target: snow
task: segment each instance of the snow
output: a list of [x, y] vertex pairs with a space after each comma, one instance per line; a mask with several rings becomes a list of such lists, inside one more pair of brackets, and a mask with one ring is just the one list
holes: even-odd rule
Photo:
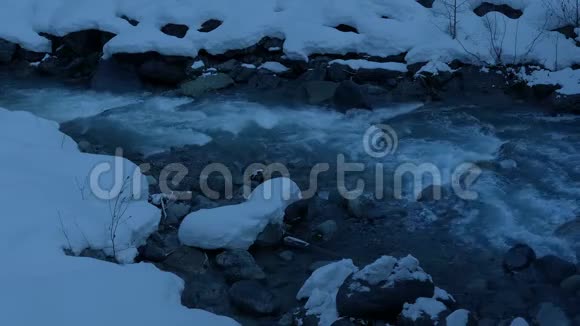
[[520, 317], [518, 317], [514, 319], [510, 325], [511, 326], [529, 326], [529, 325], [526, 321], [526, 320]]
[[438, 75], [440, 71], [441, 72], [448, 72], [452, 73], [452, 72], [456, 71], [452, 69], [445, 63], [440, 61], [431, 61], [423, 66], [416, 74], [415, 76], [417, 76], [421, 74], [422, 73], [429, 73], [433, 75]]
[[288, 68], [282, 64], [277, 62], [269, 61], [271, 62], [266, 62], [259, 67], [259, 69], [263, 69], [268, 70], [275, 73], [281, 73], [285, 72], [289, 70], [289, 68]]
[[435, 287], [434, 294], [433, 298], [445, 301], [450, 301], [454, 302], [456, 301], [455, 298], [446, 291], [445, 290], [438, 287]]
[[414, 321], [422, 317], [427, 316], [429, 319], [434, 321], [438, 319], [439, 314], [447, 309], [445, 305], [437, 300], [430, 298], [417, 298], [414, 304], [405, 303], [403, 307], [402, 315]]
[[241, 66], [245, 68], [252, 69], [256, 69], [256, 66], [252, 64], [242, 63]]
[[[405, 257], [398, 260], [396, 258], [389, 256], [382, 256], [374, 262], [366, 266], [361, 270], [353, 275], [353, 280], [361, 280], [371, 285], [376, 285], [382, 282], [386, 282], [382, 287], [392, 287], [396, 282], [406, 280], [415, 280], [427, 282], [431, 282], [431, 278], [429, 274], [425, 273], [419, 266], [419, 261], [411, 255]], [[368, 288], [367, 288], [358, 282], [353, 282], [351, 290], [362, 291], [368, 291]]]
[[180, 226], [178, 235], [181, 242], [186, 245], [206, 249], [248, 249], [268, 224], [282, 224], [285, 208], [292, 203], [302, 198], [299, 187], [291, 180], [287, 178], [274, 178], [263, 183], [253, 191], [247, 201], [240, 204], [226, 206], [210, 209], [203, 209], [189, 214], [184, 220]]
[[199, 60], [197, 61], [195, 61], [191, 66], [191, 68], [195, 70], [203, 68], [205, 65], [203, 61]]
[[[0, 237], [0, 259], [7, 263], [0, 270], [0, 306], [5, 308], [0, 316], [0, 325], [35, 325], [39, 324], [62, 325], [190, 325], [194, 324], [237, 325], [233, 320], [200, 310], [188, 309], [180, 305], [180, 293], [183, 289], [183, 281], [173, 274], [162, 272], [150, 264], [130, 264], [137, 253], [135, 247], [143, 243], [150, 233], [157, 229], [160, 216], [158, 209], [147, 203], [147, 184], [135, 165], [123, 159], [110, 157], [80, 153], [75, 142], [59, 132], [57, 123], [38, 118], [29, 113], [0, 110], [0, 185], [4, 190], [0, 199], [3, 210]], [[131, 176], [134, 191], [125, 192], [127, 201], [125, 217], [119, 226], [115, 241], [117, 259], [128, 265], [119, 265], [90, 258], [72, 257], [64, 254], [64, 248], [76, 253], [89, 248], [113, 254], [109, 231], [111, 215], [109, 201], [97, 198], [90, 186], [91, 171], [107, 165], [122, 167], [123, 171], [114, 169], [122, 181]], [[98, 180], [102, 188], [107, 189], [113, 185], [115, 173], [104, 173]]]
[[463, 309], [459, 309], [450, 314], [446, 319], [446, 325], [449, 326], [467, 326], [468, 324], [470, 311]]
[[329, 65], [336, 64], [348, 66], [354, 70], [365, 69], [378, 69], [394, 71], [401, 72], [407, 72], [407, 67], [404, 63], [390, 62], [376, 62], [365, 60], [359, 59], [345, 60], [339, 59], [329, 61]]
[[562, 87], [555, 92], [564, 95], [569, 95], [580, 94], [580, 70], [573, 70], [570, 68], [566, 68], [561, 70], [552, 72], [547, 70], [535, 70], [530, 74], [526, 74], [523, 70], [518, 74], [522, 79], [526, 81], [529, 86], [540, 85], [558, 85]]
[[[470, 63], [498, 63], [498, 58], [504, 63], [522, 62], [542, 64], [549, 69], [555, 69], [555, 61], [563, 68], [580, 62], [580, 48], [559, 33], [549, 31], [560, 26], [557, 21], [547, 16], [542, 1], [526, 0], [495, 0], [491, 2], [507, 3], [525, 12], [519, 19], [510, 19], [495, 11], [479, 18], [472, 10], [483, 0], [473, 1], [458, 13], [458, 36], [454, 41], [448, 33], [449, 20], [445, 8], [438, 0], [432, 9], [425, 8], [415, 1], [403, 0], [322, 0], [318, 1], [300, 0], [285, 2], [274, 0], [215, 0], [210, 2], [199, 0], [100, 0], [22, 0], [0, 2], [0, 38], [17, 43], [30, 50], [49, 51], [51, 42], [37, 33], [44, 32], [61, 36], [74, 31], [97, 29], [118, 34], [104, 46], [105, 58], [117, 53], [139, 53], [155, 51], [165, 55], [177, 55], [195, 57], [201, 49], [217, 54], [254, 45], [264, 36], [281, 38], [285, 40], [282, 50], [289, 59], [306, 59], [313, 54], [338, 54], [357, 53], [383, 57], [407, 53], [405, 59], [408, 64], [433, 61], [450, 62], [455, 59]], [[182, 39], [161, 33], [160, 28], [167, 23], [185, 24], [191, 28]], [[491, 22], [499, 37], [497, 44], [503, 55], [495, 59], [486, 22]], [[224, 23], [209, 34], [196, 31], [207, 19], [219, 19]], [[356, 27], [359, 33], [345, 33], [333, 28], [341, 23]], [[136, 20], [140, 23], [134, 27], [122, 18], [122, 14]]]
[[307, 280], [299, 291], [296, 298], [299, 300], [309, 298], [304, 307], [307, 309], [307, 315], [317, 315], [320, 319], [319, 326], [329, 326], [339, 318], [336, 308], [336, 296], [341, 285], [343, 284], [347, 277], [359, 270], [353, 263], [351, 259], [344, 259], [316, 269]]

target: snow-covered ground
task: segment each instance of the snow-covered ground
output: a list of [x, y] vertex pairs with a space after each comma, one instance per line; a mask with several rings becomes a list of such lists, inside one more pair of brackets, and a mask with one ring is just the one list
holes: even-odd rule
[[[191, 310], [180, 305], [180, 293], [183, 287], [182, 280], [171, 274], [160, 271], [151, 264], [130, 264], [136, 254], [136, 249], [157, 227], [160, 216], [158, 209], [147, 203], [146, 182], [140, 173], [133, 174], [137, 168], [131, 162], [118, 159], [124, 170], [120, 180], [142, 181], [141, 185], [135, 182], [135, 192], [124, 191], [121, 197], [125, 199], [119, 210], [115, 210], [111, 202], [96, 198], [90, 188], [91, 170], [114, 165], [114, 158], [80, 153], [75, 142], [58, 131], [58, 124], [36, 117], [29, 113], [8, 111], [0, 108], [0, 185], [3, 189], [0, 204], [3, 208], [0, 236], [0, 259], [4, 262], [0, 272], [0, 304], [3, 308], [0, 317], [1, 325], [162, 325], [238, 325], [233, 320], [200, 310]], [[65, 256], [64, 249], [78, 253], [87, 248], [101, 250], [128, 264], [119, 265], [90, 258]], [[97, 180], [105, 190], [113, 184], [113, 174], [105, 173]], [[113, 215], [119, 216], [116, 234], [113, 241], [110, 233]]]
[[[199, 50], [204, 49], [213, 54], [251, 46], [265, 36], [284, 38], [283, 52], [290, 58], [306, 59], [308, 55], [319, 53], [344, 54], [354, 52], [385, 57], [405, 53], [407, 63], [438, 61], [449, 62], [456, 58], [468, 62], [509, 63], [529, 62], [541, 64], [551, 69], [566, 67], [580, 62], [580, 48], [575, 46], [574, 41], [550, 30], [564, 26], [554, 16], [548, 15], [542, 1], [530, 0], [514, 0], [490, 1], [499, 4], [505, 3], [524, 12], [520, 19], [511, 19], [496, 11], [479, 18], [472, 10], [484, 1], [474, 0], [463, 2], [458, 11], [457, 40], [450, 37], [448, 12], [443, 1], [437, 0], [432, 8], [426, 8], [412, 0], [331, 0], [309, 1], [249, 0], [245, 1], [221, 0], [208, 1], [194, 0], [171, 0], [167, 1], [145, 0], [22, 0], [0, 2], [0, 38], [17, 43], [28, 49], [42, 52], [50, 50], [50, 41], [37, 33], [44, 32], [61, 36], [71, 32], [89, 29], [97, 29], [118, 34], [104, 47], [105, 57], [118, 52], [135, 53], [155, 51], [163, 54], [196, 57]], [[163, 33], [159, 30], [167, 23], [185, 24], [190, 28], [184, 38], [177, 38]], [[197, 31], [209, 18], [224, 21], [217, 29], [207, 33]], [[355, 27], [358, 33], [338, 31], [335, 27], [342, 24]], [[140, 21], [134, 27], [121, 16]]]

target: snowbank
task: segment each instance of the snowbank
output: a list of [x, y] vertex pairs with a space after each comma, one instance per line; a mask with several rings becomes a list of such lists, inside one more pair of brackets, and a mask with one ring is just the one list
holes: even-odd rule
[[339, 289], [348, 276], [358, 271], [358, 269], [349, 258], [326, 265], [315, 270], [299, 291], [297, 295], [298, 300], [309, 298], [304, 307], [307, 309], [307, 315], [318, 315], [320, 318], [319, 326], [329, 326], [338, 319], [338, 313], [336, 307], [336, 297]]
[[[11, 112], [0, 108], [0, 185], [3, 189], [0, 204], [3, 209], [0, 237], [0, 259], [5, 263], [0, 270], [0, 305], [4, 308], [0, 318], [0, 325], [34, 325], [39, 324], [62, 325], [157, 325], [161, 324], [182, 325], [202, 324], [223, 325], [238, 325], [231, 320], [199, 310], [190, 310], [180, 305], [180, 292], [183, 288], [183, 282], [174, 275], [162, 272], [150, 264], [118, 265], [89, 258], [70, 257], [64, 254], [65, 249], [78, 253], [86, 248], [99, 249], [113, 255], [111, 238], [109, 232], [111, 217], [109, 202], [96, 198], [90, 190], [88, 178], [92, 169], [103, 164], [114, 164], [114, 158], [80, 153], [72, 140], [58, 131], [58, 125], [25, 112]], [[117, 259], [130, 263], [136, 254], [136, 249], [157, 226], [160, 216], [158, 210], [147, 203], [146, 184], [144, 180], [127, 199], [126, 211], [119, 225], [115, 242]], [[103, 174], [99, 182], [105, 189], [113, 183], [112, 174]], [[128, 161], [122, 160], [126, 175], [133, 176], [136, 167]], [[143, 180], [142, 174], [137, 173], [134, 180]]]
[[329, 61], [329, 65], [336, 64], [345, 65], [355, 70], [362, 69], [378, 69], [394, 71], [401, 72], [407, 72], [407, 67], [404, 63], [390, 62], [372, 62], [372, 61], [357, 59], [359, 60], [346, 60], [339, 59], [335, 60]]
[[518, 75], [524, 80], [526, 81], [529, 86], [540, 85], [558, 85], [561, 87], [556, 92], [563, 95], [569, 95], [580, 94], [580, 70], [572, 70], [570, 67], [559, 71], [538, 70], [531, 72], [533, 73], [528, 74], [522, 69]]
[[[119, 52], [134, 53], [156, 51], [163, 54], [196, 57], [199, 50], [204, 49], [213, 54], [252, 46], [265, 36], [284, 38], [283, 52], [289, 59], [307, 59], [310, 54], [345, 54], [353, 52], [383, 57], [405, 53], [407, 64], [434, 61], [450, 62], [455, 59], [477, 63], [495, 63], [499, 60], [505, 63], [524, 62], [539, 63], [553, 70], [557, 61], [561, 67], [567, 67], [574, 63], [580, 63], [580, 49], [574, 45], [574, 41], [550, 30], [561, 26], [547, 16], [542, 1], [522, 0], [490, 1], [494, 3], [507, 3], [524, 12], [520, 19], [511, 19], [496, 11], [479, 18], [473, 10], [482, 0], [473, 1], [459, 9], [457, 39], [452, 39], [448, 32], [449, 21], [446, 9], [437, 0], [432, 9], [425, 8], [415, 1], [405, 0], [297, 0], [291, 1], [263, 0], [216, 0], [212, 1], [192, 0], [22, 0], [0, 2], [0, 38], [15, 42], [30, 50], [49, 51], [51, 42], [37, 34], [41, 32], [59, 35], [86, 29], [98, 29], [118, 34], [104, 47], [105, 57]], [[185, 24], [190, 28], [184, 38], [179, 38], [164, 34], [159, 30], [167, 23]], [[224, 23], [209, 33], [197, 30], [209, 19], [219, 19]], [[356, 32], [344, 32], [334, 28], [342, 24], [353, 26]], [[134, 27], [121, 16], [140, 21]], [[495, 43], [490, 36], [490, 28], [496, 36]], [[503, 53], [499, 59], [494, 55], [499, 52]]]
[[279, 224], [283, 223], [284, 212], [286, 207], [301, 198], [300, 188], [291, 180], [287, 178], [274, 178], [263, 183], [254, 190], [246, 202], [236, 205], [224, 206], [211, 209], [203, 209], [189, 214], [180, 225], [179, 232], [179, 240], [186, 245], [206, 249], [248, 249], [268, 224]]

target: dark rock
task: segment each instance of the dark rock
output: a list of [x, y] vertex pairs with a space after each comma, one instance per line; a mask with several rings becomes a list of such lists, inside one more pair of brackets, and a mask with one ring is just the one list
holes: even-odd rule
[[338, 87], [338, 83], [327, 81], [310, 81], [303, 84], [307, 94], [308, 102], [311, 104], [319, 104], [326, 103], [332, 100]]
[[254, 88], [262, 90], [271, 89], [277, 88], [281, 83], [281, 80], [277, 75], [266, 72], [259, 72], [250, 78], [249, 85]]
[[208, 33], [216, 29], [220, 26], [221, 26], [223, 22], [219, 20], [215, 19], [210, 19], [206, 21], [205, 21], [198, 30], [199, 32]]
[[536, 260], [533, 265], [536, 270], [541, 274], [546, 282], [553, 284], [558, 285], [565, 279], [573, 275], [577, 272], [576, 266], [572, 263], [564, 260], [556, 256], [552, 255], [547, 255]]
[[255, 67], [250, 67], [242, 65], [236, 67], [230, 72], [230, 76], [234, 79], [235, 82], [247, 82], [256, 74], [257, 70]]
[[416, 0], [417, 2], [426, 8], [432, 8], [435, 0]]
[[236, 282], [242, 280], [260, 280], [265, 278], [266, 276], [263, 270], [258, 266], [253, 257], [249, 252], [242, 250], [232, 250], [230, 251], [226, 251], [216, 256], [216, 264], [225, 270], [224, 272], [229, 282]]
[[549, 97], [549, 102], [553, 108], [556, 113], [565, 113], [580, 114], [580, 95], [563, 95], [555, 93]]
[[303, 199], [293, 203], [288, 206], [285, 210], [284, 222], [288, 224], [294, 224], [304, 219], [308, 216], [309, 204], [309, 200]]
[[397, 71], [382, 69], [367, 69], [363, 68], [357, 70], [353, 78], [354, 81], [360, 84], [367, 83], [382, 84], [380, 85], [388, 84], [390, 80], [398, 78], [403, 76], [406, 74], [401, 72]]
[[0, 39], [0, 64], [7, 64], [11, 62], [12, 62], [18, 48], [17, 44]]
[[422, 85], [420, 81], [412, 79], [405, 79], [400, 81], [399, 81], [395, 88], [390, 93], [393, 100], [396, 101], [406, 102], [411, 101], [423, 101], [427, 99], [428, 95], [426, 90]]
[[226, 88], [234, 84], [233, 79], [229, 75], [221, 73], [203, 76], [202, 76], [192, 81], [187, 82], [181, 85], [180, 89], [182, 94], [193, 97], [198, 97], [203, 95], [209, 92], [215, 91]]
[[89, 55], [93, 53], [102, 53], [103, 46], [115, 36], [116, 34], [104, 31], [90, 29], [92, 30], [86, 30], [70, 33], [62, 37], [61, 41], [64, 46], [72, 51], [76, 56], [81, 57]]
[[286, 250], [282, 252], [277, 255], [283, 260], [287, 262], [289, 262], [293, 260], [294, 258], [294, 254], [293, 252], [289, 250]]
[[576, 27], [572, 25], [565, 25], [567, 26], [560, 27], [556, 29], [552, 30], [553, 31], [558, 32], [562, 34], [568, 39], [570, 39], [575, 40], [577, 36], [575, 32], [575, 29]]
[[278, 310], [280, 306], [274, 294], [258, 282], [250, 280], [243, 281], [240, 281], [233, 284], [229, 291], [229, 296], [232, 304], [242, 311], [248, 313], [258, 315], [269, 315], [274, 314]]
[[567, 293], [572, 295], [580, 292], [580, 274], [576, 274], [569, 277], [563, 280], [560, 284], [560, 288], [566, 292]]
[[331, 240], [335, 234], [338, 230], [338, 226], [335, 220], [328, 220], [316, 226], [315, 231], [316, 233], [322, 240], [327, 241]]
[[209, 273], [203, 275], [199, 275], [194, 278], [188, 279], [185, 283], [185, 287], [181, 297], [181, 301], [184, 306], [191, 308], [204, 309], [215, 313], [222, 314], [230, 313], [229, 304], [228, 300], [224, 300], [228, 295], [228, 285], [222, 280]]
[[117, 92], [119, 93], [137, 91], [141, 89], [142, 84], [136, 71], [133, 65], [121, 64], [114, 60], [104, 60], [99, 63], [94, 74], [93, 75], [91, 81], [91, 88], [98, 91]]
[[444, 196], [444, 190], [442, 186], [440, 185], [436, 185], [432, 184], [427, 187], [421, 191], [421, 193], [417, 196], [416, 200], [420, 202], [430, 202], [438, 200], [441, 200]]
[[389, 287], [371, 286], [362, 282], [363, 285], [371, 289], [367, 292], [359, 292], [348, 290], [352, 285], [352, 279], [348, 279], [341, 287], [337, 295], [337, 308], [341, 316], [369, 319], [374, 319], [391, 321], [396, 319], [403, 309], [403, 305], [407, 302], [413, 302], [420, 297], [429, 297], [433, 295], [434, 287], [432, 283], [413, 280], [398, 282], [394, 287]]
[[282, 241], [284, 234], [284, 229], [283, 225], [279, 224], [271, 224], [273, 223], [267, 225], [263, 231], [258, 235], [254, 244], [259, 247], [273, 247], [279, 245]]
[[308, 269], [309, 272], [313, 272], [318, 269], [325, 266], [330, 264], [334, 262], [335, 261], [328, 261], [324, 260], [326, 261], [317, 261], [311, 264]]
[[503, 267], [506, 271], [510, 272], [519, 271], [528, 268], [536, 259], [536, 254], [532, 248], [524, 244], [517, 244], [508, 250], [503, 259]]
[[169, 203], [165, 209], [166, 213], [166, 219], [169, 224], [178, 224], [191, 210], [191, 206], [188, 204], [180, 202], [172, 202], [174, 203]]
[[116, 263], [114, 262], [116, 262], [115, 258], [106, 255], [103, 251], [104, 250], [97, 250], [89, 248], [82, 250], [82, 252], [77, 256], [82, 257], [84, 257], [91, 258], [103, 261]]
[[308, 82], [309, 81], [323, 81], [326, 79], [327, 73], [327, 69], [324, 65], [319, 67], [310, 68], [305, 72], [298, 78], [299, 80]]
[[520, 18], [523, 14], [522, 10], [515, 9], [506, 4], [497, 5], [488, 2], [484, 2], [480, 5], [474, 9], [474, 13], [479, 16], [482, 17], [491, 12], [499, 12], [512, 19]]
[[540, 305], [537, 312], [535, 316], [535, 321], [538, 326], [552, 326], [556, 325], [561, 326], [567, 326], [571, 325], [571, 323], [565, 312], [560, 308], [549, 302], [545, 302]]
[[327, 71], [328, 80], [336, 82], [341, 82], [347, 80], [349, 80], [354, 74], [354, 70], [351, 68], [347, 66], [336, 63], [332, 63], [334, 64], [329, 65]]
[[262, 47], [263, 49], [268, 51], [272, 48], [279, 48], [280, 50], [284, 47], [283, 46], [285, 40], [279, 38], [271, 37], [263, 37], [258, 43], [258, 45]]
[[335, 27], [338, 31], [345, 32], [349, 32], [359, 34], [358, 29], [354, 27], [346, 24], [340, 24]]
[[218, 71], [228, 73], [232, 71], [237, 67], [240, 65], [238, 61], [234, 59], [231, 59], [227, 61], [216, 66], [216, 68]]
[[24, 49], [20, 47], [19, 46], [16, 55], [17, 58], [22, 59], [28, 62], [38, 62], [44, 59], [47, 54], [48, 53], [41, 52], [37, 52]]
[[126, 21], [133, 26], [137, 26], [139, 23], [140, 22], [136, 20], [128, 17], [129, 16], [123, 15], [121, 16], [120, 17], [120, 18]]
[[178, 64], [171, 63], [161, 59], [152, 59], [140, 65], [137, 71], [140, 78], [145, 81], [157, 84], [176, 85], [178, 84], [187, 78], [185, 66]]
[[[412, 257], [408, 256], [397, 261], [392, 268], [388, 268], [385, 260], [390, 257], [383, 257], [356, 274], [350, 276], [339, 289], [336, 300], [336, 305], [340, 316], [377, 320], [383, 320], [391, 322], [397, 319], [402, 310], [405, 303], [414, 302], [419, 298], [432, 298], [435, 288], [429, 277], [419, 278], [398, 277], [394, 275], [423, 273], [418, 265], [418, 261]], [[363, 278], [356, 276], [366, 269]]]
[[558, 85], [545, 85], [539, 84], [537, 85], [532, 86], [532, 91], [535, 97], [541, 100], [548, 98], [551, 95], [557, 90], [562, 87]]
[[387, 218], [403, 218], [407, 216], [407, 212], [399, 207], [395, 205], [394, 206], [384, 201], [374, 198], [372, 194], [364, 194], [356, 198], [346, 201], [346, 207], [348, 214], [352, 217], [359, 219], [363, 219], [374, 220]]
[[352, 108], [366, 109], [370, 109], [367, 99], [360, 85], [359, 85], [352, 81], [348, 80], [340, 83], [335, 92], [334, 99], [334, 104], [340, 109], [345, 111]]
[[189, 27], [185, 25], [181, 24], [176, 24], [171, 23], [164, 25], [161, 29], [161, 31], [165, 34], [179, 38], [184, 38], [187, 33], [189, 29]]
[[168, 255], [166, 259], [162, 263], [162, 269], [173, 272], [183, 278], [186, 279], [203, 274], [207, 271], [208, 261], [207, 255], [203, 251], [190, 247], [182, 246], [177, 249]]

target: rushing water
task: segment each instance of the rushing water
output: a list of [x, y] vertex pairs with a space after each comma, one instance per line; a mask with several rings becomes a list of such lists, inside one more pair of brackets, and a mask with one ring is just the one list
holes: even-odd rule
[[[267, 106], [237, 98], [216, 98], [199, 102], [186, 98], [163, 96], [140, 93], [118, 95], [47, 85], [40, 88], [34, 83], [22, 83], [0, 79], [0, 106], [13, 110], [25, 110], [59, 122], [77, 139], [88, 139], [91, 143], [122, 147], [145, 158], [166, 151], [173, 147], [192, 146], [197, 154], [212, 153], [227, 163], [239, 159], [244, 166], [255, 160], [262, 162], [298, 162], [310, 166], [317, 162], [334, 162], [337, 154], [345, 154], [349, 160], [370, 164], [383, 163], [390, 172], [403, 163], [431, 163], [441, 171], [444, 185], [450, 181], [449, 176], [456, 167], [467, 162], [479, 165], [483, 172], [473, 187], [479, 198], [459, 206], [461, 216], [450, 221], [452, 233], [473, 246], [490, 246], [500, 249], [520, 241], [530, 244], [541, 254], [553, 253], [574, 260], [577, 248], [553, 234], [561, 224], [577, 218], [580, 199], [580, 117], [570, 116], [552, 117], [532, 108], [522, 106], [500, 107], [478, 103], [451, 107], [412, 104], [387, 107], [373, 111], [351, 111], [345, 114], [318, 107]], [[398, 135], [398, 148], [389, 155], [377, 159], [366, 154], [362, 140], [367, 129], [375, 123], [387, 123]], [[425, 219], [437, 220], [437, 211], [433, 210]]]

